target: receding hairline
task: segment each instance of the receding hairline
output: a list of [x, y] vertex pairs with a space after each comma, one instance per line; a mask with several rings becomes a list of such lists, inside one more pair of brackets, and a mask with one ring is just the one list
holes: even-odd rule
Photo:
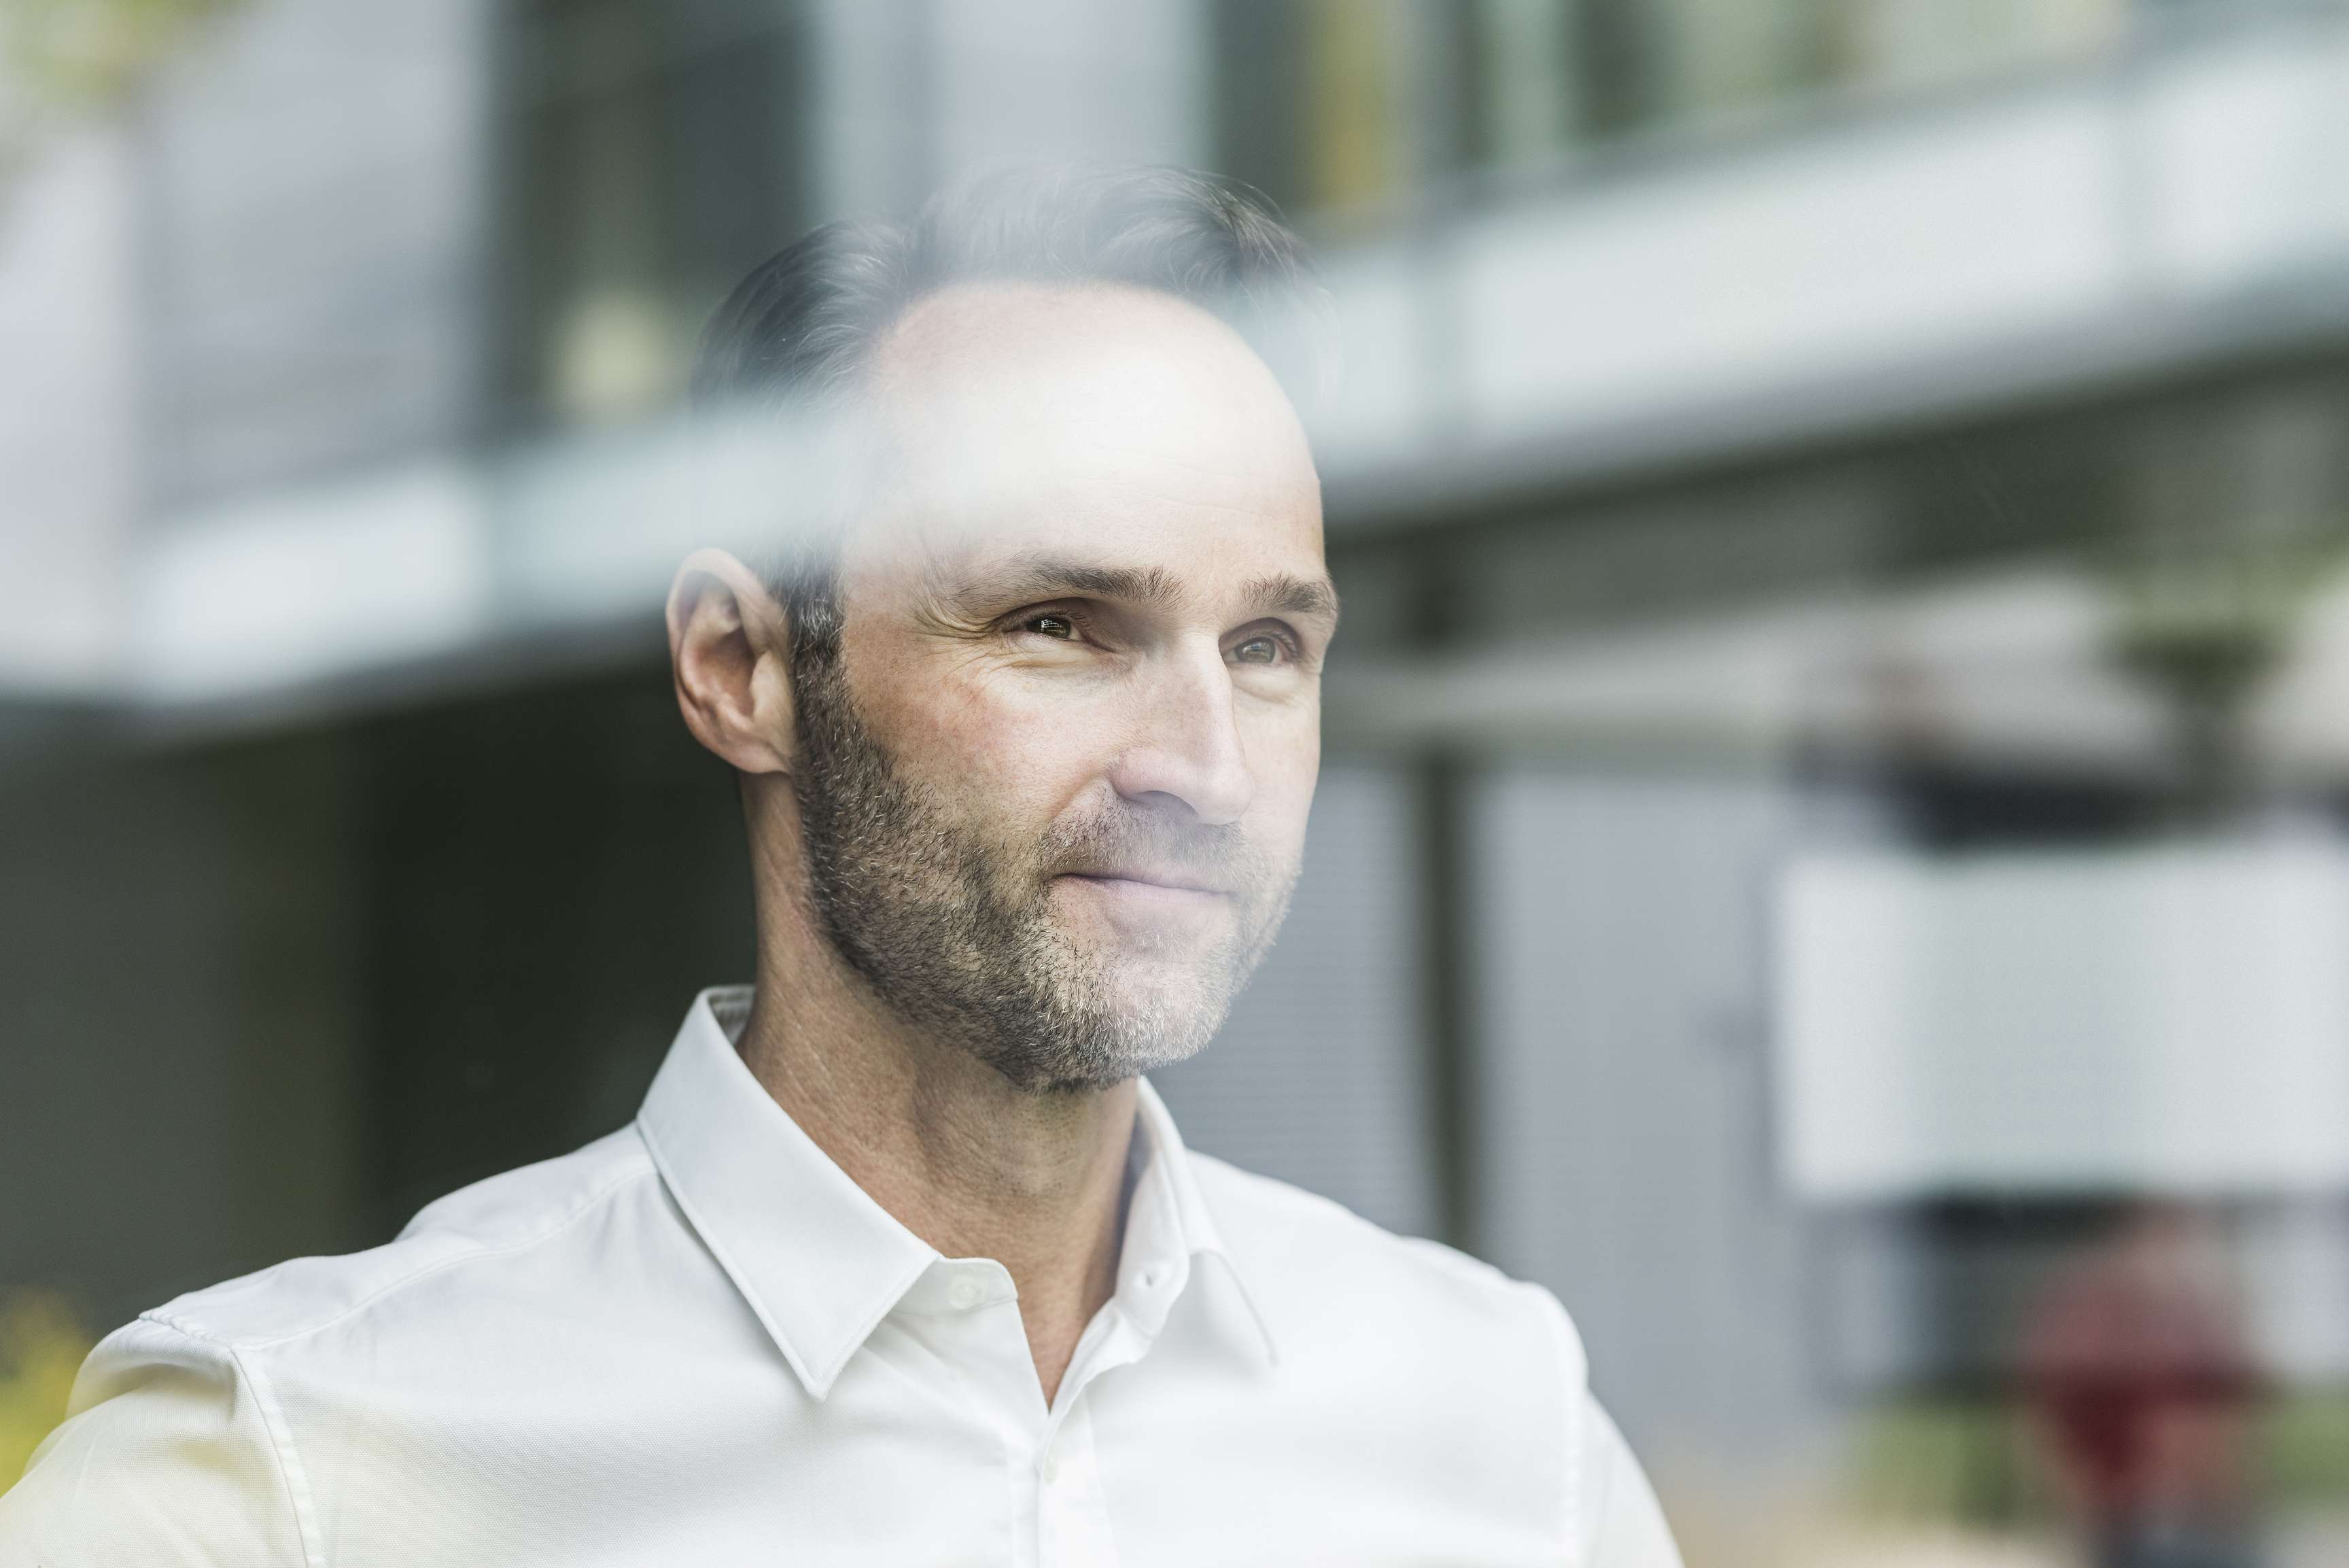
[[862, 364], [844, 379], [840, 390], [854, 397], [886, 388], [908, 373], [907, 356], [920, 356], [932, 334], [947, 355], [1008, 346], [1023, 315], [1031, 321], [1039, 311], [1065, 322], [1090, 306], [1122, 304], [1201, 334], [1242, 364], [1295, 415], [1297, 408], [1287, 387], [1255, 345], [1221, 315], [1197, 301], [1154, 284], [1092, 279], [1053, 280], [1009, 277], [955, 280], [915, 296], [878, 331]]
[[[1172, 167], [1110, 167], [1085, 164], [1008, 167], [948, 186], [902, 220], [837, 220], [806, 232], [748, 273], [710, 315], [696, 355], [690, 394], [698, 412], [734, 408], [785, 413], [805, 423], [821, 455], [803, 495], [808, 525], [777, 540], [760, 573], [792, 614], [794, 648], [822, 653], [836, 634], [839, 549], [892, 459], [870, 407], [877, 368], [907, 325], [936, 318], [942, 301], [976, 290], [1065, 296], [1131, 292], [1173, 316], [1189, 311], [1212, 321], [1268, 384], [1301, 438], [1303, 405], [1326, 390], [1336, 318], [1304, 247], [1263, 193], [1225, 177]], [[984, 332], [988, 312], [957, 324]]]
[[[855, 499], [836, 521], [843, 538], [903, 477], [920, 471], [920, 454], [939, 434], [928, 421], [940, 407], [971, 406], [966, 396], [970, 387], [1009, 387], [1035, 369], [1047, 384], [1072, 366], [1080, 378], [1093, 374], [1087, 349], [1099, 346], [1099, 364], [1180, 365], [1181, 397], [1203, 397], [1218, 406], [1258, 398], [1265, 418], [1248, 422], [1251, 434], [1276, 429], [1300, 469], [1319, 486], [1311, 442], [1287, 387], [1247, 339], [1215, 312], [1175, 294], [1144, 284], [1009, 279], [959, 281], [925, 294], [883, 334], [869, 359], [834, 389], [833, 410], [859, 469], [848, 490]], [[1072, 328], [1063, 342], [1051, 341], [1056, 328]], [[1161, 333], [1185, 335], [1187, 343], [1157, 338]], [[1111, 306], [1086, 322], [1082, 312]]]
[[1127, 285], [1190, 302], [1237, 330], [1270, 363], [1265, 334], [1279, 340], [1279, 366], [1325, 335], [1330, 304], [1299, 242], [1262, 193], [1222, 177], [1166, 166], [1122, 169], [1078, 164], [1008, 167], [947, 187], [903, 222], [840, 220], [811, 231], [750, 271], [710, 316], [695, 359], [695, 403], [823, 397], [858, 373], [884, 336], [931, 295], [962, 285], [992, 282]]

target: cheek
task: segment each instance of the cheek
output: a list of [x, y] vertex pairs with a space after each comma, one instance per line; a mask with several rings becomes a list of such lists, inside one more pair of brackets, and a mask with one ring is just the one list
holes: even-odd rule
[[1107, 758], [1092, 754], [1098, 740], [1113, 731], [1065, 693], [1024, 692], [1017, 682], [979, 683], [936, 676], [903, 686], [889, 713], [890, 744], [908, 775], [948, 800], [983, 803], [988, 817], [1031, 820], [1040, 830], [1075, 793], [1107, 769]]
[[1319, 745], [1318, 713], [1284, 713], [1250, 739], [1247, 751], [1257, 790], [1250, 810], [1251, 836], [1265, 849], [1287, 853], [1292, 860], [1300, 852], [1318, 777]]

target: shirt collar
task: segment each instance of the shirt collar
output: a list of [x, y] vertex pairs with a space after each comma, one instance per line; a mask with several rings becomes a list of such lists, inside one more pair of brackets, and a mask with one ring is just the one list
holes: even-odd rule
[[[752, 998], [747, 986], [707, 990], [696, 999], [641, 1108], [637, 1127], [669, 1192], [812, 1396], [824, 1398], [850, 1358], [941, 1255], [882, 1208], [817, 1146], [753, 1078], [733, 1046]], [[1214, 1257], [1235, 1288], [1247, 1334], [1270, 1359], [1275, 1350], [1262, 1315], [1226, 1250], [1172, 1119], [1153, 1088], [1139, 1083], [1136, 1148], [1140, 1167], [1132, 1192], [1116, 1290], [1118, 1306], [1145, 1336], [1155, 1336], [1190, 1281], [1195, 1258]]]
[[639, 1111], [637, 1127], [671, 1194], [812, 1394], [823, 1398], [851, 1355], [939, 1254], [892, 1217], [821, 1150], [756, 1080], [733, 1047], [752, 995], [746, 987], [710, 989], [697, 997]]
[[1217, 1267], [1232, 1289], [1245, 1334], [1270, 1362], [1278, 1360], [1276, 1343], [1257, 1298], [1226, 1246], [1196, 1180], [1195, 1168], [1161, 1098], [1146, 1078], [1138, 1081], [1135, 1150], [1142, 1166], [1129, 1199], [1117, 1285], [1118, 1305], [1145, 1335], [1155, 1336], [1164, 1326], [1168, 1312], [1190, 1283], [1195, 1261], [1207, 1260]]

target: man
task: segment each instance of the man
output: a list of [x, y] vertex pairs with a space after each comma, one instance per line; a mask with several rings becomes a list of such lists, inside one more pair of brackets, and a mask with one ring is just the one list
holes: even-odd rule
[[444, 1198], [375, 1253], [289, 1264], [150, 1312], [93, 1355], [67, 1421], [0, 1510], [0, 1563], [39, 1564], [494, 1564], [1447, 1563], [1666, 1567], [1678, 1559], [1643, 1478], [1587, 1390], [1579, 1344], [1554, 1299], [1438, 1246], [1389, 1237], [1330, 1203], [1186, 1152], [1142, 1073], [1199, 1050], [1275, 934], [1297, 872], [1318, 763], [1318, 675], [1339, 614], [1323, 561], [1317, 476], [1289, 399], [1237, 326], [1267, 327], [1303, 288], [1289, 237], [1247, 198], [1195, 176], [1155, 173], [1003, 177], [937, 203], [909, 227], [825, 229], [759, 268], [711, 323], [697, 387], [707, 403], [832, 421], [826, 516], [765, 574], [717, 550], [688, 560], [668, 602], [676, 689], [688, 727], [738, 773], [754, 862], [760, 955], [754, 986], [698, 999], [633, 1125], [577, 1152]]

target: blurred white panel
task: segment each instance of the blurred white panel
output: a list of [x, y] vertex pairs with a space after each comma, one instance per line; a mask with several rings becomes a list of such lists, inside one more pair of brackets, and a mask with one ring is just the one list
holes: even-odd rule
[[2004, 99], [1970, 115], [1900, 122], [1643, 179], [1604, 184], [1539, 209], [1469, 224], [1457, 238], [1464, 272], [1465, 343], [1474, 421], [1480, 435], [1506, 437], [1571, 420], [1615, 420], [2015, 336], [2113, 304], [2122, 286], [2125, 261], [2114, 219], [2115, 150], [2103, 104], [2079, 91]]
[[2281, 666], [2255, 696], [2247, 716], [2247, 727], [2254, 746], [2271, 759], [2280, 777], [2323, 780], [2349, 773], [2349, 582], [2335, 582], [2312, 596], [2292, 630], [2289, 648]]
[[2349, 151], [2349, 43], [2337, 27], [2313, 35], [2299, 27], [2253, 35], [2213, 47], [2169, 56], [2147, 75], [2127, 113], [2148, 159], [2147, 201], [2159, 276], [2171, 287], [2191, 291], [2248, 283], [2307, 265], [2349, 245], [2349, 186], [2339, 176]]
[[[1526, 186], [1450, 225], [1437, 244], [1384, 239], [1371, 247], [1409, 270], [1420, 309], [1459, 326], [1451, 363], [1424, 366], [1417, 445], [1446, 453], [1472, 483], [1485, 451], [1504, 457], [1518, 481], [1678, 461], [2110, 378], [2220, 353], [2259, 334], [2337, 331], [2337, 307], [2277, 292], [2281, 284], [2317, 287], [2349, 254], [2349, 187], [2334, 177], [2349, 150], [2349, 19], [2335, 12], [2277, 10], [2186, 42], [1995, 90], [1893, 105], [1761, 140], [1600, 158], [1559, 184]], [[1326, 443], [1343, 467], [1392, 468], [1392, 456], [1371, 438]], [[2102, 28], [2093, 4], [2057, 30]]]
[[232, 12], [159, 81], [146, 117], [144, 233], [150, 364], [149, 484], [152, 500], [166, 507], [191, 505], [359, 463], [395, 463], [461, 437], [479, 409], [489, 313], [491, 0], [272, 0]]
[[1212, 158], [1205, 8], [1192, 0], [1123, 0], [1111, 6], [1081, 0], [937, 0], [926, 9], [932, 26], [932, 92], [924, 111], [935, 120], [934, 172], [942, 180], [992, 163], [1019, 160], [1205, 164]]
[[138, 673], [140, 695], [151, 700], [206, 700], [276, 688], [376, 665], [444, 653], [480, 639], [490, 630], [492, 565], [481, 494], [472, 476], [454, 465], [439, 464], [181, 520], [160, 531], [144, 562]]
[[560, 625], [656, 614], [681, 558], [700, 543], [725, 544], [730, 540], [700, 536], [695, 513], [692, 431], [682, 420], [556, 440], [515, 456], [503, 466], [499, 485], [502, 575], [521, 596], [517, 607], [532, 622]]
[[1716, 623], [1693, 624], [1445, 658], [1412, 656], [1375, 665], [1360, 660], [1331, 674], [1327, 707], [1329, 727], [1351, 739], [1398, 742], [1430, 736], [1489, 742], [1562, 733], [1595, 740], [1770, 756], [1798, 738], [1808, 650], [1843, 630], [1834, 613], [1814, 608]]
[[2349, 1213], [2336, 1202], [2264, 1204], [2239, 1220], [2243, 1304], [2261, 1366], [2282, 1378], [2312, 1381], [2349, 1379]]
[[1336, 307], [1337, 340], [1331, 384], [1308, 411], [1317, 459], [1340, 468], [1392, 461], [1428, 438], [1427, 399], [1442, 390], [1429, 386], [1424, 315], [1427, 304], [1415, 286], [1416, 275], [1407, 255], [1384, 250], [1361, 250], [1334, 256], [1323, 273]]
[[507, 607], [515, 621], [540, 626], [570, 626], [657, 616], [680, 561], [698, 547], [718, 546], [761, 567], [799, 531], [813, 526], [824, 513], [838, 474], [827, 457], [845, 449], [831, 421], [754, 410], [734, 418], [685, 418], [558, 438], [512, 455], [496, 469], [500, 579], [510, 590]]
[[126, 136], [110, 128], [92, 127], [57, 141], [12, 179], [0, 181], [0, 691], [32, 691], [81, 696], [100, 695], [119, 676], [122, 654], [124, 556], [135, 502], [134, 257], [136, 172]]
[[1942, 861], [1889, 852], [1806, 858], [1789, 866], [1778, 891], [1775, 995], [1782, 1171], [1796, 1192], [1824, 1201], [1883, 1200], [1952, 1191], [2037, 1189], [2218, 1193], [2326, 1191], [2349, 1182], [2349, 847], [2316, 840], [2270, 845], [2002, 855]]
[[926, 46], [918, 8], [907, 0], [808, 0], [806, 11], [816, 52], [810, 84], [814, 99], [812, 159], [819, 221], [905, 211], [921, 200], [930, 171], [927, 118], [913, 101]]
[[[1331, 732], [1356, 742], [1402, 743], [1433, 737], [1477, 745], [1544, 738], [1619, 751], [1778, 761], [1810, 747], [1866, 754], [1891, 744], [1920, 748], [1946, 761], [2056, 763], [2092, 771], [2139, 770], [2166, 759], [2169, 730], [2160, 705], [2111, 665], [2110, 611], [2095, 583], [2069, 572], [1993, 576], [1893, 599], [1820, 599], [1453, 656], [1353, 661], [1331, 672], [1324, 712]], [[2315, 713], [2305, 723], [2332, 725], [2330, 715]]]
[[1397, 770], [1357, 764], [1325, 769], [1317, 796], [1305, 871], [1283, 935], [1216, 1041], [1200, 1057], [1153, 1075], [1190, 1145], [1330, 1197], [1377, 1222], [1405, 1233], [1428, 1234], [1436, 1219], [1423, 1089], [1413, 821], [1408, 780]]

